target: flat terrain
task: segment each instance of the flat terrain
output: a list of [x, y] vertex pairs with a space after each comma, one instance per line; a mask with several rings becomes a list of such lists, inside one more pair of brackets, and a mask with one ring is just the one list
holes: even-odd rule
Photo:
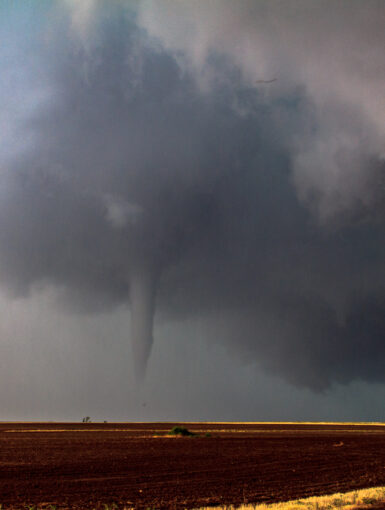
[[[165, 436], [174, 424], [156, 423], [89, 423], [0, 423], [0, 504], [5, 508], [25, 508], [24, 504], [42, 504], [48, 508], [51, 503], [60, 508], [104, 508], [103, 504], [144, 508], [196, 508], [200, 506], [260, 502], [273, 502], [374, 486], [385, 485], [385, 425], [246, 423], [198, 423], [184, 424], [188, 429], [203, 436], [175, 438]], [[212, 437], [204, 437], [205, 432], [210, 432]]]

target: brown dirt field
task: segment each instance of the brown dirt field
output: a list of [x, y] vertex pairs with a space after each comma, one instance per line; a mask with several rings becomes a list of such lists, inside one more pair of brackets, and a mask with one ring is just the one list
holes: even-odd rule
[[368, 506], [366, 505], [358, 506], [354, 509], [357, 510], [385, 510], [385, 502], [381, 501], [378, 502]]
[[144, 508], [196, 508], [201, 506], [281, 501], [375, 486], [385, 485], [385, 425], [317, 424], [196, 423], [184, 424], [189, 430], [202, 434], [211, 431], [212, 437], [165, 438], [173, 423], [105, 423], [0, 423], [0, 502], [3, 508], [26, 508], [26, 504], [49, 508], [49, 504], [55, 504], [59, 508], [104, 508], [103, 504]]

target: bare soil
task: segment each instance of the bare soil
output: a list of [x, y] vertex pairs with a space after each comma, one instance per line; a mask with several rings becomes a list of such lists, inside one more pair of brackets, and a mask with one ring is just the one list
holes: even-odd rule
[[[48, 509], [50, 504], [66, 509], [103, 508], [114, 503], [119, 507], [191, 509], [204, 506], [282, 501], [376, 486], [385, 485], [385, 425], [312, 424], [192, 423], [183, 425], [201, 436], [176, 438], [165, 435], [176, 423], [88, 423], [0, 423], [0, 502], [3, 508], [26, 508], [26, 504]], [[205, 432], [210, 432], [212, 437], [204, 437]]]

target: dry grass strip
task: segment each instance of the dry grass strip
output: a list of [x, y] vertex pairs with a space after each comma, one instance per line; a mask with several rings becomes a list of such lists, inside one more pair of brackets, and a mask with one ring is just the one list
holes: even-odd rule
[[331, 495], [305, 498], [286, 502], [271, 504], [248, 504], [237, 507], [232, 506], [220, 507], [210, 507], [202, 508], [199, 510], [332, 510], [336, 509], [351, 510], [359, 508], [374, 506], [383, 500], [385, 509], [385, 487], [377, 487], [372, 488], [352, 491], [345, 493], [336, 493]]

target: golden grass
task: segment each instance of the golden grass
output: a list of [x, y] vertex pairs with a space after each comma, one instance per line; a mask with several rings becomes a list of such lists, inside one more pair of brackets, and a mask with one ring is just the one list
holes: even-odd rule
[[[385, 422], [305, 422], [285, 421], [279, 422], [266, 421], [244, 422], [230, 422], [222, 421], [220, 422], [177, 422], [183, 425], [190, 425], [194, 427], [194, 432], [199, 434], [208, 432], [213, 433], [230, 434], [234, 433], [239, 434], [279, 434], [283, 433], [288, 434], [298, 433], [296, 426], [309, 425], [318, 428], [300, 429], [302, 434], [311, 434], [315, 431], [328, 433], [333, 432], [340, 432], [342, 426], [352, 426], [348, 433], [363, 433], [359, 427], [363, 425], [369, 427], [364, 433], [368, 434], [382, 432], [378, 427], [385, 427]], [[38, 428], [24, 429], [22, 428], [3, 430], [3, 432], [24, 434], [35, 433], [42, 433], [97, 432], [122, 432], [126, 433], [141, 432], [144, 430], [140, 425], [147, 425], [151, 422], [116, 422], [116, 424], [125, 425], [125, 424], [136, 425], [136, 427], [128, 429], [122, 428], [92, 428], [92, 423], [80, 425], [79, 428]], [[153, 437], [165, 437], [165, 430], [156, 428], [153, 431]], [[11, 426], [20, 422], [0, 422]], [[164, 425], [168, 424], [171, 426], [175, 422], [160, 422]], [[210, 425], [209, 429], [199, 427], [203, 425]], [[240, 428], [236, 426], [246, 425], [250, 428]], [[322, 430], [326, 426], [335, 426], [336, 428], [330, 428]], [[279, 428], [290, 424], [291, 428]], [[253, 424], [259, 428], [252, 428]], [[35, 422], [23, 422], [31, 424]], [[276, 428], [269, 428], [273, 425]], [[267, 428], [260, 427], [266, 425]], [[353, 429], [355, 425], [358, 429]], [[369, 430], [372, 425], [373, 429]], [[230, 429], [229, 425], [233, 425]]]
[[364, 505], [370, 505], [377, 502], [385, 500], [385, 487], [376, 487], [372, 488], [352, 491], [345, 493], [337, 493], [325, 496], [317, 496], [285, 502], [270, 504], [248, 504], [237, 507], [231, 506], [203, 507], [199, 510], [290, 510], [328, 510], [337, 509], [352, 510], [357, 507]]
[[[250, 425], [352, 425], [356, 425], [360, 426], [365, 425], [385, 425], [385, 422], [354, 422], [332, 421], [246, 421], [242, 422], [226, 421], [218, 421], [214, 422], [206, 421], [200, 422], [179, 422], [177, 423], [190, 424], [217, 424]], [[174, 423], [172, 422], [163, 422], [166, 423]]]
[[62, 433], [83, 432], [87, 433], [94, 432], [123, 432], [128, 433], [137, 431], [141, 431], [144, 429], [107, 429], [103, 428], [103, 429], [98, 428], [92, 429], [84, 427], [85, 428], [73, 429], [69, 428], [65, 429], [11, 429], [5, 430], [2, 432], [11, 433], [18, 433], [22, 434], [37, 433]]

